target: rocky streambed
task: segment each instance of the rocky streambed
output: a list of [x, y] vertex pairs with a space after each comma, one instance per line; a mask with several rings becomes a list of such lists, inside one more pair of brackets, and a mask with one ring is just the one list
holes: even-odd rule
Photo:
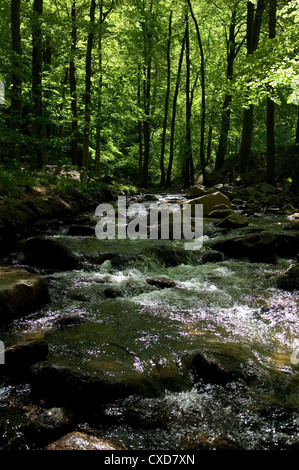
[[5, 347], [5, 364], [0, 365], [0, 444], [2, 449], [162, 449], [176, 450], [215, 449], [298, 449], [298, 311], [299, 299], [297, 258], [299, 233], [296, 218], [296, 208], [275, 189], [265, 186], [256, 188], [253, 200], [246, 194], [233, 194], [231, 188], [217, 187], [208, 192], [200, 187], [193, 188], [188, 198], [183, 194], [171, 195], [137, 196], [129, 202], [146, 202], [148, 206], [153, 200], [181, 204], [204, 204], [204, 245], [200, 251], [185, 251], [183, 240], [98, 240], [93, 233], [96, 221], [93, 213], [86, 211], [64, 225], [49, 226], [45, 233], [19, 240], [15, 251], [4, 256], [0, 270], [1, 339]]

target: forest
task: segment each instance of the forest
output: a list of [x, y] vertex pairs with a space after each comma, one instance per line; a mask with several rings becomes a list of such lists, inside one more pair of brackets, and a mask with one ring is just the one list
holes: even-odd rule
[[3, 0], [0, 7], [1, 35], [1, 54], [0, 77], [5, 87], [5, 100], [1, 107], [0, 124], [2, 169], [14, 167], [40, 171], [48, 165], [81, 169], [96, 181], [107, 183], [117, 180], [123, 184], [147, 188], [150, 184], [168, 188], [175, 182], [183, 183], [185, 188], [192, 185], [199, 174], [206, 183], [210, 173], [223, 167], [227, 160], [235, 178], [242, 176], [255, 164], [254, 155], [264, 154], [264, 180], [273, 183], [277, 178], [296, 179], [296, 174], [286, 174], [275, 163], [277, 151], [297, 145], [299, 137], [298, 102], [298, 1], [292, 1], [168, 1], [139, 0], [89, 1], [37, 1]]
[[[220, 466], [225, 459], [222, 451], [281, 451], [284, 466], [290, 451], [298, 450], [299, 332], [299, 0], [0, 0], [0, 450], [47, 456], [42, 451], [73, 450], [100, 450], [97, 463], [142, 465], [150, 455], [149, 464], [197, 464], [202, 467], [205, 451], [220, 451]], [[236, 459], [228, 452], [229, 466]]]

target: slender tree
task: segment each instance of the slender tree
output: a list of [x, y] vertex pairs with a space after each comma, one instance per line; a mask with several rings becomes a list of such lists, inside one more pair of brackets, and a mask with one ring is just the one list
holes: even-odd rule
[[170, 54], [171, 44], [172, 26], [172, 22], [173, 10], [170, 11], [169, 22], [168, 34], [167, 43], [167, 84], [165, 102], [164, 118], [163, 127], [161, 149], [160, 163], [161, 177], [160, 186], [164, 187], [166, 182], [164, 162], [165, 154], [166, 134], [167, 130], [168, 118], [169, 105], [170, 91], [171, 67], [171, 61]]
[[[247, 30], [246, 34], [247, 44], [247, 56], [252, 55], [257, 49], [259, 41], [263, 14], [266, 4], [265, 0], [258, 0], [256, 7], [254, 3], [250, 1], [247, 2]], [[240, 174], [244, 174], [248, 167], [252, 144], [253, 124], [254, 106], [251, 102], [243, 111], [243, 117], [242, 134], [239, 155], [239, 160], [238, 165]]]
[[11, 106], [11, 116], [10, 123], [11, 129], [16, 131], [21, 129], [22, 109], [22, 77], [23, 73], [21, 63], [22, 65], [22, 57], [21, 34], [20, 29], [21, 25], [20, 14], [20, 8], [21, 0], [11, 0], [11, 21], [12, 67], [12, 83]]
[[206, 169], [205, 156], [205, 135], [206, 113], [206, 82], [205, 63], [204, 50], [198, 22], [194, 14], [191, 2], [191, 0], [187, 0], [188, 5], [193, 21], [195, 25], [198, 44], [200, 52], [201, 64], [201, 111], [201, 121], [200, 144], [200, 161], [203, 180], [203, 184], [207, 183]]
[[[275, 158], [275, 104], [271, 96], [267, 96], [267, 156], [266, 175], [266, 179], [268, 183], [273, 184], [275, 183], [275, 177], [276, 173], [275, 166], [276, 163]], [[277, 4], [277, 0], [269, 0], [269, 39], [274, 39], [276, 35], [276, 24]], [[270, 93], [273, 93], [273, 89], [269, 89]]]
[[44, 117], [42, 95], [42, 77], [43, 55], [43, 41], [42, 26], [43, 0], [34, 0], [33, 9], [32, 40], [33, 47], [32, 50], [32, 84], [33, 114], [32, 135], [36, 144], [36, 163], [39, 168], [42, 168], [47, 162], [47, 150], [45, 141], [46, 137], [46, 129], [43, 121]]
[[177, 73], [176, 78], [176, 83], [173, 100], [172, 107], [171, 130], [170, 139], [169, 162], [167, 172], [166, 187], [170, 187], [171, 183], [171, 179], [172, 169], [174, 157], [175, 132], [176, 119], [177, 103], [179, 92], [181, 78], [181, 74], [184, 54], [185, 49], [186, 37], [186, 31], [183, 37], [180, 54]]
[[69, 77], [71, 97], [72, 126], [71, 127], [72, 131], [71, 138], [71, 156], [72, 164], [76, 166], [79, 162], [78, 155], [78, 115], [77, 92], [77, 85], [76, 70], [75, 59], [77, 44], [77, 9], [76, 0], [73, 0], [72, 5], [71, 15], [72, 27], [72, 32], [71, 55], [69, 67]]
[[92, 52], [94, 40], [95, 28], [95, 20], [96, 0], [91, 0], [90, 9], [90, 22], [86, 53], [85, 72], [85, 92], [84, 96], [85, 106], [84, 133], [83, 131], [83, 157], [82, 166], [87, 169], [89, 165], [89, 153], [90, 133], [91, 111], [91, 86], [92, 64]]
[[191, 102], [190, 79], [190, 48], [189, 25], [189, 15], [188, 6], [186, 2], [185, 11], [186, 39], [186, 137], [185, 160], [184, 179], [184, 183], [185, 189], [194, 183], [194, 172], [192, 150], [191, 125]]

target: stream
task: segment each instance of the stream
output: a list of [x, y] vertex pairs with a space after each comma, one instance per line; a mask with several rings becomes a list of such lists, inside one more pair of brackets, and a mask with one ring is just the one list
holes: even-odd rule
[[[73, 429], [96, 436], [129, 450], [244, 449], [248, 450], [299, 449], [298, 387], [298, 365], [290, 361], [298, 335], [299, 291], [289, 292], [276, 288], [276, 279], [294, 260], [279, 257], [274, 264], [227, 258], [201, 260], [202, 253], [183, 251], [183, 240], [99, 240], [95, 237], [69, 236], [63, 226], [52, 236], [81, 258], [82, 269], [59, 272], [40, 271], [49, 288], [51, 301], [39, 310], [13, 322], [8, 328], [0, 330], [1, 338], [7, 345], [34, 339], [43, 339], [49, 344], [49, 362], [92, 374], [103, 373], [108, 377], [123, 377], [138, 386], [141, 392], [103, 403], [90, 414], [78, 419]], [[21, 423], [24, 410], [31, 406], [30, 385], [26, 382], [13, 384], [0, 380], [0, 413], [9, 425], [11, 447], [20, 449], [29, 447], [22, 437]], [[224, 384], [203, 380], [191, 371], [188, 362], [200, 352], [237, 372], [236, 378]], [[271, 228], [284, 222], [282, 216], [258, 214], [249, 228]], [[204, 249], [214, 238], [225, 239], [229, 232], [216, 231], [212, 220], [204, 219]], [[156, 278], [174, 281], [172, 286], [161, 288], [148, 281]], [[157, 195], [160, 201], [184, 200], [181, 195]], [[12, 263], [16, 266], [25, 267], [17, 256]], [[31, 448], [38, 449], [38, 445], [33, 443]], [[62, 322], [69, 317], [70, 324]]]

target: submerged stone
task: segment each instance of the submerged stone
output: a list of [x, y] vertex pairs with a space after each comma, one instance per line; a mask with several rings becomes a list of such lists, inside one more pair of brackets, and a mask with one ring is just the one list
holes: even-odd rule
[[27, 370], [35, 363], [46, 360], [48, 356], [48, 345], [45, 341], [39, 340], [35, 340], [23, 343], [20, 343], [10, 347], [5, 350], [5, 364], [4, 369], [6, 373], [14, 373], [23, 374]]

